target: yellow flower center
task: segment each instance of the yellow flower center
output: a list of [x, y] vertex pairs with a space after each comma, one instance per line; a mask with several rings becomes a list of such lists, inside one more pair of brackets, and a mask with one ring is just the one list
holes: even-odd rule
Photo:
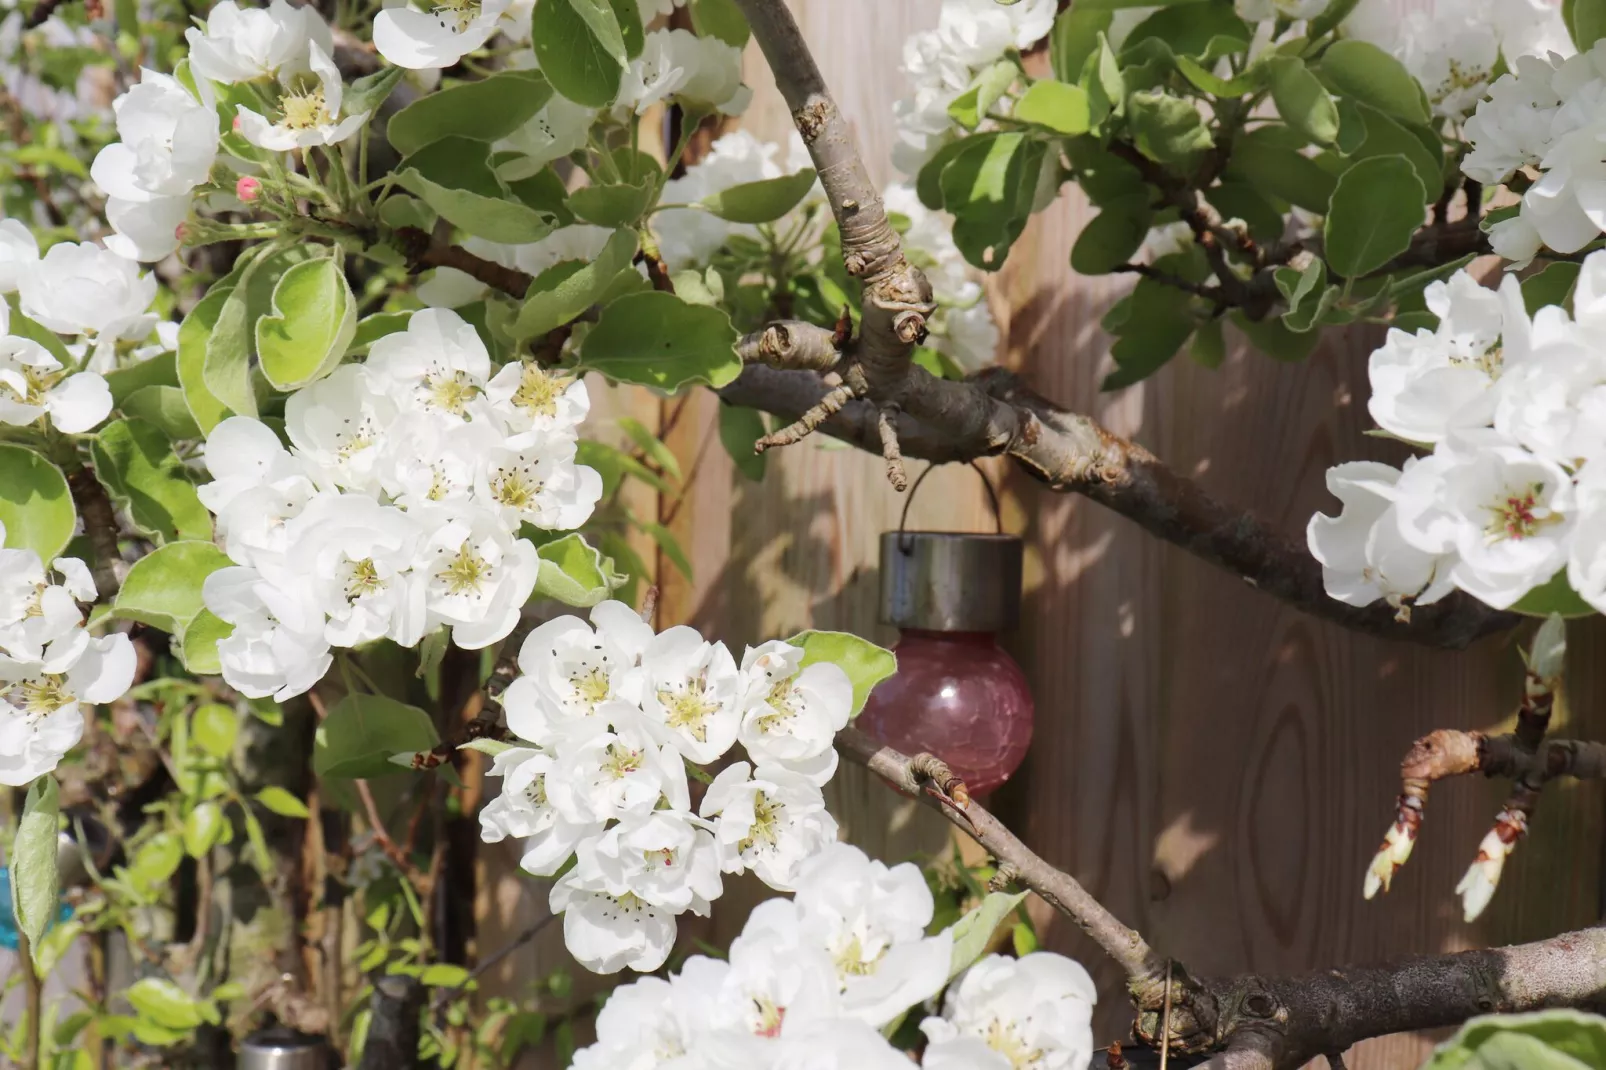
[[793, 677], [788, 677], [773, 684], [765, 700], [771, 711], [757, 718], [756, 725], [761, 733], [768, 734], [784, 731], [797, 712], [795, 707], [796, 693], [792, 686]]
[[717, 705], [705, 696], [703, 680], [689, 679], [684, 689], [678, 692], [665, 689], [659, 691], [657, 696], [666, 713], [666, 722], [669, 727], [684, 729], [699, 742], [707, 742], [706, 719], [717, 709]]
[[465, 542], [449, 564], [440, 574], [448, 589], [449, 593], [455, 595], [478, 590], [491, 571], [491, 566], [487, 560], [476, 552], [470, 544]]
[[608, 746], [603, 767], [614, 779], [621, 779], [639, 770], [642, 763], [642, 753], [614, 742]]
[[297, 131], [313, 129], [334, 122], [326, 107], [323, 87], [321, 83], [303, 90], [287, 92], [280, 102], [284, 117], [281, 125], [288, 129]]
[[460, 33], [464, 32], [479, 18], [481, 11], [481, 3], [477, 0], [441, 0], [434, 5], [434, 12], [443, 25]]
[[1543, 527], [1556, 523], [1560, 518], [1537, 504], [1537, 497], [1542, 488], [1538, 483], [1522, 491], [1510, 492], [1496, 499], [1488, 508], [1490, 518], [1485, 531], [1491, 542], [1507, 539], [1519, 541], [1537, 534]]
[[748, 836], [738, 844], [738, 852], [743, 854], [756, 847], [772, 847], [777, 843], [782, 806], [761, 790], [755, 796], [753, 805], [754, 817]]
[[553, 417], [557, 410], [556, 402], [573, 380], [569, 377], [558, 375], [550, 375], [533, 362], [525, 362], [519, 385], [510, 399], [513, 405], [533, 416]]
[[544, 483], [529, 478], [526, 473], [517, 469], [499, 469], [494, 476], [492, 482], [492, 493], [497, 501], [513, 509], [522, 511], [531, 507], [544, 487]]
[[44, 674], [19, 681], [13, 688], [8, 700], [31, 719], [48, 715], [72, 703], [75, 699], [69, 690], [64, 675]]
[[453, 373], [426, 376], [425, 383], [430, 404], [442, 410], [461, 417], [469, 403], [480, 393], [480, 388], [472, 382], [466, 373], [458, 371]]
[[1044, 1053], [1040, 1050], [1031, 1048], [1013, 1024], [995, 1018], [989, 1024], [984, 1038], [989, 1047], [1003, 1055], [1008, 1059], [1015, 1070], [1023, 1070], [1040, 1065]]
[[0, 382], [0, 396], [9, 396], [19, 403], [34, 406], [44, 406], [47, 392], [65, 375], [65, 369], [46, 370], [35, 366], [23, 366], [19, 369], [25, 381], [25, 387], [20, 392], [13, 384]]
[[589, 711], [594, 709], [596, 705], [606, 700], [610, 694], [610, 681], [604, 667], [589, 667], [572, 677], [571, 682], [574, 692], [574, 699]]
[[387, 586], [378, 573], [377, 568], [372, 559], [368, 558], [354, 563], [346, 583], [346, 595], [349, 601], [353, 601], [362, 596], [375, 593]]

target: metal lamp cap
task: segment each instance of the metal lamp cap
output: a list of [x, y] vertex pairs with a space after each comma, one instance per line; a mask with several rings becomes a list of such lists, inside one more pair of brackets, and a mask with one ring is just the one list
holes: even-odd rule
[[997, 632], [1013, 628], [1019, 621], [1022, 578], [1023, 544], [1016, 536], [943, 532], [894, 531], [883, 534], [880, 547], [881, 573], [881, 620], [898, 628], [953, 632]]
[[322, 1037], [306, 1035], [280, 1027], [261, 1031], [247, 1038], [242, 1042], [237, 1066], [238, 1070], [330, 1070], [329, 1047]]

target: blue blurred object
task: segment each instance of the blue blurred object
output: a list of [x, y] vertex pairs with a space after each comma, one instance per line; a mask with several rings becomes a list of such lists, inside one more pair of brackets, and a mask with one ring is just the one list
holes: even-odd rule
[[[13, 951], [19, 948], [19, 932], [12, 904], [11, 885], [8, 867], [0, 867], [0, 948]], [[56, 921], [60, 923], [70, 919], [73, 913], [71, 906], [64, 900], [62, 900]]]

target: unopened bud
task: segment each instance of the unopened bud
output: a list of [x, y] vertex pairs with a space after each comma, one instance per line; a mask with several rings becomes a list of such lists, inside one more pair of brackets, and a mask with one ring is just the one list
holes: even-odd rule
[[257, 178], [250, 176], [242, 176], [237, 180], [235, 192], [238, 198], [244, 202], [254, 201], [261, 193], [261, 183]]
[[234, 133], [240, 133], [242, 128], [241, 118], [237, 113], [233, 119], [231, 124], [231, 128]]
[[175, 227], [174, 232], [175, 239], [181, 244], [186, 244], [189, 233], [189, 226], [185, 223], [180, 223]]

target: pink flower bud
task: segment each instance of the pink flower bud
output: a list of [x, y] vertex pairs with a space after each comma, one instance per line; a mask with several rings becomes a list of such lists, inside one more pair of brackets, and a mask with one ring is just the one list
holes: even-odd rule
[[240, 132], [242, 127], [241, 118], [237, 113], [232, 121], [232, 128], [233, 132], [238, 133]]
[[180, 223], [175, 227], [174, 234], [177, 241], [181, 244], [186, 243], [189, 228], [186, 223]]
[[251, 202], [259, 196], [261, 191], [261, 183], [257, 178], [250, 176], [243, 176], [238, 179], [236, 186], [236, 195], [242, 202]]

